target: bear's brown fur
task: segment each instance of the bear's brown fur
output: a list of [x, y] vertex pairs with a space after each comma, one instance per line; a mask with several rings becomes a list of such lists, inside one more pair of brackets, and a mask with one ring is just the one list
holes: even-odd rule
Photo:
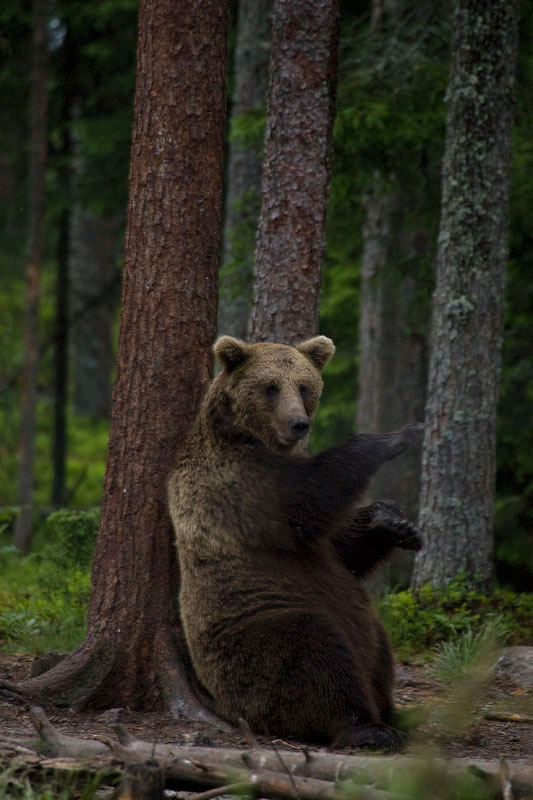
[[271, 343], [249, 344], [224, 336], [214, 346], [223, 369], [210, 386], [192, 430], [180, 452], [169, 485], [169, 504], [177, 539], [181, 578], [180, 605], [185, 634], [196, 676], [213, 701], [214, 711], [232, 723], [243, 717], [256, 732], [343, 745], [398, 746], [401, 736], [389, 725], [392, 712], [392, 659], [387, 637], [369, 599], [357, 580], [396, 545], [416, 549], [421, 545], [416, 530], [402, 519], [395, 505], [387, 501], [353, 512], [352, 508], [380, 463], [401, 453], [414, 438], [416, 425], [391, 434], [353, 436], [344, 444], [309, 458], [301, 448], [322, 390], [321, 371], [335, 350], [332, 341], [319, 335], [295, 348]]

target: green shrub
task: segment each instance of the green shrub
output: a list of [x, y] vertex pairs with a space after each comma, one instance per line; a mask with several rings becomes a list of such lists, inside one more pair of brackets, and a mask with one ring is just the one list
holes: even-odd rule
[[0, 566], [3, 578], [0, 590], [0, 648], [7, 651], [24, 652], [70, 651], [82, 641], [86, 628], [86, 613], [90, 590], [90, 568], [98, 524], [98, 510], [75, 513], [65, 509], [51, 514], [36, 539], [36, 549], [31, 555], [24, 557], [12, 546], [0, 547]]
[[47, 519], [45, 528], [46, 540], [42, 554], [45, 559], [58, 569], [68, 570], [73, 568], [88, 569], [91, 565], [99, 522], [99, 509], [94, 509], [82, 512], [77, 512], [63, 509], [51, 514]]
[[387, 595], [380, 601], [379, 607], [381, 615], [395, 649], [402, 658], [432, 649], [440, 642], [449, 640], [470, 629], [474, 635], [488, 619], [498, 616], [509, 633], [509, 643], [533, 643], [533, 594], [518, 593], [498, 588], [488, 595], [467, 588], [464, 577], [458, 577], [444, 589], [438, 590], [427, 584], [416, 594], [409, 590]]
[[434, 660], [431, 666], [432, 673], [446, 683], [454, 683], [470, 675], [476, 667], [486, 669], [490, 674], [496, 662], [500, 648], [508, 638], [508, 631], [500, 615], [488, 618], [475, 634], [470, 627], [453, 641], [445, 641], [437, 645]]

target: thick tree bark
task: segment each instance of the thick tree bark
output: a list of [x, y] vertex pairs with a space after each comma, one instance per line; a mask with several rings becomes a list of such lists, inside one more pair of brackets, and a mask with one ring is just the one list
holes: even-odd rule
[[143, 0], [140, 6], [138, 56], [120, 339], [101, 523], [93, 566], [87, 639], [76, 651], [47, 673], [21, 685], [25, 691], [44, 694], [61, 704], [87, 707], [125, 706], [140, 709], [169, 708], [176, 712], [187, 707], [187, 689], [180, 654], [180, 627], [177, 604], [179, 578], [174, 542], [166, 506], [166, 481], [176, 446], [188, 428], [211, 375], [211, 345], [215, 335], [217, 286], [220, 246], [228, 4], [219, 0], [198, 0], [194, 5], [184, 0]]
[[[229, 145], [224, 233], [223, 268], [221, 273], [218, 318], [218, 329], [221, 334], [229, 334], [241, 339], [245, 339], [252, 300], [252, 286], [255, 240], [261, 193], [262, 143], [244, 141], [238, 138], [231, 138]], [[230, 129], [234, 121], [246, 114], [262, 113], [266, 102], [270, 49], [272, 0], [240, 0], [238, 9], [237, 38], [234, 62], [234, 88]]]
[[504, 288], [507, 253], [507, 203], [518, 13], [518, 0], [458, 0], [455, 12], [451, 75], [449, 80], [447, 133], [443, 170], [442, 205], [437, 260], [437, 281], [434, 298], [419, 524], [426, 537], [427, 545], [417, 558], [412, 584], [417, 587], [428, 581], [440, 586], [464, 570], [469, 584], [489, 585], [492, 575], [495, 450], [495, 422], [498, 388]]
[[47, 82], [48, 4], [43, 0], [33, 0], [32, 87], [30, 101], [30, 130], [31, 140], [28, 175], [28, 209], [29, 225], [24, 332], [24, 386], [21, 409], [21, 449], [19, 467], [19, 496], [20, 514], [17, 520], [14, 538], [14, 545], [25, 553], [30, 549], [32, 528], [35, 449], [37, 380], [39, 347], [39, 286], [44, 236], [45, 178], [48, 139], [47, 120], [48, 97]]
[[248, 335], [251, 341], [277, 341], [294, 344], [317, 333], [320, 286], [331, 160], [331, 145], [335, 98], [339, 19], [338, 0], [276, 0], [274, 7], [267, 124], [262, 182], [262, 205], [258, 234], [254, 280], [254, 297]]

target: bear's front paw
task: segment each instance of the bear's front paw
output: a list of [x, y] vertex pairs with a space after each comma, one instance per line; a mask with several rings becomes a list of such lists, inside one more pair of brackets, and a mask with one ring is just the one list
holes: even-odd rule
[[403, 549], [418, 551], [423, 548], [423, 538], [418, 528], [404, 517], [399, 506], [394, 502], [390, 500], [381, 500], [374, 503], [370, 508], [372, 512], [372, 518], [369, 527], [377, 529], [391, 537], [393, 545]]
[[389, 726], [375, 723], [359, 726], [354, 726], [341, 731], [334, 739], [332, 743], [332, 748], [359, 747], [389, 751], [397, 751], [403, 749], [407, 743], [408, 738], [406, 733], [395, 729]]
[[407, 520], [395, 519], [391, 519], [387, 526], [387, 530], [392, 534], [395, 546], [403, 549], [417, 551], [421, 550], [423, 546], [423, 538], [418, 528]]

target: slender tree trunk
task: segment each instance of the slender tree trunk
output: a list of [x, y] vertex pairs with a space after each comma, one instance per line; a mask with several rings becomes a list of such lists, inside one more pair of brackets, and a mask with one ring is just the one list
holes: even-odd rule
[[59, 223], [59, 238], [56, 253], [57, 266], [56, 279], [56, 312], [54, 354], [54, 434], [52, 452], [53, 476], [51, 501], [56, 508], [64, 503], [65, 493], [67, 438], [68, 341], [69, 315], [69, 272], [68, 268], [69, 248], [70, 209], [64, 208]]
[[70, 128], [73, 109], [73, 88], [72, 83], [75, 64], [75, 56], [71, 33], [68, 30], [63, 43], [62, 75], [63, 85], [63, 104], [61, 120], [63, 128], [60, 152], [59, 180], [64, 206], [60, 216], [58, 242], [56, 252], [56, 310], [54, 356], [54, 434], [52, 452], [53, 474], [51, 503], [56, 507], [62, 506], [65, 497], [66, 475], [68, 381], [69, 331], [69, 271], [71, 207], [67, 199], [71, 197], [72, 183], [72, 140]]
[[30, 101], [30, 130], [31, 140], [28, 175], [28, 204], [29, 220], [28, 259], [26, 269], [26, 289], [24, 335], [25, 364], [24, 369], [24, 386], [21, 410], [21, 448], [19, 468], [19, 499], [20, 511], [15, 530], [14, 545], [25, 553], [30, 549], [32, 528], [35, 449], [37, 376], [38, 370], [39, 335], [39, 287], [44, 235], [45, 181], [48, 136], [47, 127], [47, 109], [48, 103], [47, 80], [48, 6], [46, 0], [33, 0], [32, 87]]
[[495, 461], [495, 422], [498, 391], [504, 288], [507, 254], [507, 216], [509, 163], [513, 110], [514, 75], [517, 40], [518, 0], [458, 0], [455, 12], [451, 75], [449, 80], [447, 134], [443, 170], [442, 203], [437, 260], [437, 282], [433, 300], [433, 315], [422, 477], [420, 524], [428, 543], [415, 562], [414, 588], [429, 581], [438, 587], [464, 571], [469, 585], [489, 585], [492, 577], [493, 539], [492, 531]]
[[[424, 419], [427, 350], [425, 324], [415, 316], [414, 310], [420, 274], [427, 266], [429, 240], [421, 231], [407, 229], [405, 214], [405, 196], [386, 189], [377, 176], [373, 188], [365, 197], [366, 218], [364, 230], [364, 247], [361, 269], [361, 297], [359, 339], [360, 354], [358, 384], [357, 430], [364, 432], [382, 432], [395, 429], [408, 422]], [[370, 500], [387, 497], [399, 503], [409, 517], [416, 519], [418, 508], [421, 448], [415, 447], [397, 463], [385, 465], [372, 482]]]
[[73, 208], [71, 218], [71, 249], [70, 270], [71, 278], [72, 328], [73, 409], [75, 414], [88, 416], [96, 419], [109, 417], [111, 410], [111, 377], [115, 359], [113, 349], [112, 331], [117, 285], [119, 278], [117, 259], [119, 222], [115, 216], [103, 216], [85, 208], [78, 201]]
[[245, 339], [252, 300], [252, 286], [255, 240], [261, 193], [262, 142], [244, 140], [234, 135], [235, 124], [245, 115], [261, 114], [265, 109], [270, 49], [272, 0], [240, 0], [238, 9], [237, 38], [234, 63], [234, 88], [230, 129], [232, 133], [229, 146], [224, 234], [223, 267], [221, 274], [218, 328], [220, 332]]
[[[372, 186], [364, 198], [366, 217], [363, 233], [364, 243], [361, 268], [361, 282], [357, 416], [357, 430], [363, 432], [382, 432], [396, 429], [407, 422], [423, 419], [427, 370], [427, 340], [430, 310], [428, 301], [427, 323], [413, 309], [419, 302], [421, 275], [427, 267], [429, 240], [420, 229], [408, 229], [407, 211], [417, 203], [407, 201], [395, 175], [385, 176], [376, 170]], [[417, 518], [420, 486], [421, 447], [417, 446], [405, 453], [400, 462], [391, 462], [383, 466], [373, 480], [368, 495], [369, 502], [385, 497], [397, 501], [408, 517]], [[374, 41], [383, 47], [390, 38], [397, 35], [396, 29], [406, 6], [404, 0], [373, 0], [371, 8], [371, 29]], [[405, 551], [394, 553], [389, 565], [372, 579], [374, 585], [387, 583], [389, 572], [396, 583], [409, 584], [413, 555]]]
[[192, 421], [212, 371], [211, 345], [215, 336], [221, 225], [228, 4], [219, 0], [142, 0], [140, 7], [137, 73], [120, 339], [101, 523], [93, 567], [87, 639], [74, 653], [49, 672], [22, 685], [28, 691], [43, 692], [61, 704], [74, 704], [75, 708], [121, 706], [140, 709], [169, 708], [176, 712], [187, 708], [187, 690], [180, 653], [177, 561], [166, 501], [166, 482], [175, 449]]
[[331, 161], [331, 145], [335, 98], [339, 19], [338, 0], [276, 0], [274, 4], [268, 111], [262, 184], [262, 203], [256, 254], [253, 306], [249, 326], [250, 341], [273, 340], [293, 344], [317, 333], [318, 311]]

